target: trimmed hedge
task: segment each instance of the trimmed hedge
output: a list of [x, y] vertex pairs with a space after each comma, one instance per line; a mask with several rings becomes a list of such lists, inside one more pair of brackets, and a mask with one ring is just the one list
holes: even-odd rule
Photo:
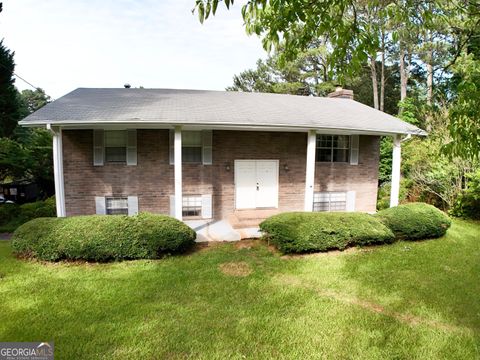
[[18, 217], [20, 213], [20, 206], [16, 204], [11, 204], [7, 203], [9, 204], [4, 204], [0, 205], [0, 225], [4, 225], [10, 222], [14, 219]]
[[435, 207], [425, 203], [410, 203], [379, 211], [375, 216], [394, 232], [395, 236], [399, 239], [406, 240], [416, 240], [432, 238], [437, 238], [443, 236], [451, 225], [451, 221], [447, 215]]
[[24, 224], [15, 231], [12, 238], [12, 248], [17, 255], [36, 258], [50, 261], [67, 260], [106, 261], [128, 259], [154, 259], [168, 253], [183, 252], [193, 245], [196, 235], [194, 231], [182, 222], [167, 216], [142, 213], [136, 216], [110, 216], [104, 215], [82, 216], [62, 218], [38, 218]]
[[21, 205], [13, 204], [4, 204], [0, 205], [0, 232], [12, 232], [22, 224], [27, 222], [30, 220], [41, 217], [56, 217], [56, 212], [55, 197], [51, 197], [43, 201], [38, 201], [31, 203], [26, 203]]
[[352, 245], [363, 245], [393, 242], [395, 238], [393, 232], [371, 215], [363, 213], [348, 213], [338, 212], [333, 213], [321, 212], [316, 213], [300, 212], [290, 212], [272, 216], [261, 223], [260, 228], [266, 238], [278, 248], [282, 253], [296, 253], [322, 251], [333, 249], [342, 249]]

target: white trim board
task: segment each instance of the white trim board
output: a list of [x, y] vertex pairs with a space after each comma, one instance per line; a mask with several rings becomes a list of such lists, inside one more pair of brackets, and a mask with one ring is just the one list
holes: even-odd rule
[[302, 126], [276, 125], [261, 124], [255, 125], [240, 125], [221, 123], [207, 123], [203, 124], [179, 123], [159, 123], [151, 121], [121, 121], [117, 122], [109, 121], [95, 120], [83, 123], [70, 121], [56, 121], [51, 123], [44, 122], [19, 124], [26, 127], [43, 127], [50, 123], [52, 126], [60, 126], [65, 129], [75, 130], [88, 129], [122, 130], [127, 129], [172, 129], [176, 126], [181, 126], [185, 130], [220, 130], [243, 131], [251, 131], [292, 132], [307, 132], [314, 129], [318, 134], [361, 135], [386, 136], [393, 136], [399, 134], [409, 134], [421, 136], [426, 136], [428, 133], [412, 133], [393, 131], [390, 132], [372, 129], [360, 129], [325, 127], [306, 127]]

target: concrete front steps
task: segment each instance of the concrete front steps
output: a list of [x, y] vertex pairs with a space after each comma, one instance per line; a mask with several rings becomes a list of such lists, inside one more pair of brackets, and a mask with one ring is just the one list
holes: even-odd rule
[[254, 227], [257, 228], [261, 222], [269, 217], [279, 213], [278, 209], [247, 209], [245, 210], [236, 210], [233, 214], [228, 217], [228, 221], [229, 221], [233, 228], [237, 229], [250, 228]]
[[278, 213], [278, 209], [257, 209], [253, 210], [237, 210], [225, 220], [186, 220], [185, 223], [197, 232], [197, 242], [219, 241], [237, 241], [248, 238], [259, 238], [261, 235], [258, 226], [263, 220], [273, 215]]

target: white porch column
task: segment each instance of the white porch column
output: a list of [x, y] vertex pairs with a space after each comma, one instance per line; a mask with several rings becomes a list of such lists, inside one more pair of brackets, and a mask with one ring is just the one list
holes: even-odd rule
[[174, 173], [175, 195], [175, 218], [182, 221], [182, 209], [183, 205], [182, 196], [182, 135], [181, 126], [176, 126], [174, 134]]
[[62, 130], [58, 127], [52, 128], [48, 125], [48, 129], [52, 132], [53, 138], [53, 157], [54, 175], [55, 191], [56, 207], [57, 217], [66, 217], [65, 202], [64, 184], [63, 163], [63, 157], [62, 134]]
[[306, 168], [305, 194], [304, 211], [313, 211], [314, 189], [315, 167], [316, 145], [316, 130], [308, 130], [307, 145]]
[[393, 141], [392, 164], [391, 188], [390, 201], [390, 207], [398, 206], [399, 202], [400, 180], [400, 174], [401, 152], [401, 142], [400, 135], [393, 135]]

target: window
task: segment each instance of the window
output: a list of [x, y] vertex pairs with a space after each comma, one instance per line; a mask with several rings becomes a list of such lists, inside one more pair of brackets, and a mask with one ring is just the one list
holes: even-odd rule
[[201, 217], [202, 215], [202, 196], [198, 195], [194, 195], [196, 196], [183, 196], [182, 201], [182, 215], [185, 217]]
[[317, 135], [316, 154], [316, 162], [349, 162], [350, 136], [346, 135]]
[[[212, 164], [212, 130], [204, 130], [200, 131], [182, 131], [182, 163], [193, 163], [197, 164], [210, 165]], [[169, 162], [172, 166], [174, 164], [175, 140], [175, 131], [170, 129], [170, 145]]]
[[106, 162], [117, 163], [126, 163], [127, 147], [127, 131], [119, 130], [115, 130], [113, 131], [105, 131], [105, 158]]
[[202, 131], [182, 131], [182, 158], [183, 162], [188, 163], [202, 163]]
[[105, 198], [105, 204], [106, 214], [109, 215], [128, 215], [128, 198], [124, 197], [109, 197]]
[[347, 192], [322, 192], [320, 193], [315, 193], [314, 198], [313, 211], [317, 212], [324, 211], [347, 211]]

